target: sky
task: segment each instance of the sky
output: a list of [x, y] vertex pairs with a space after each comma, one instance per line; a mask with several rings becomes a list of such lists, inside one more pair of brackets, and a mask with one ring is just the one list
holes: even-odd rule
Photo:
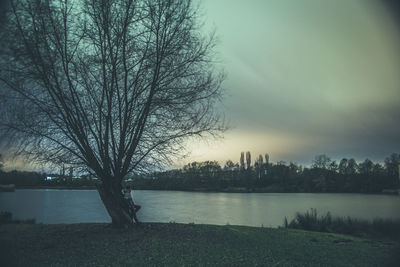
[[371, 159], [381, 161], [389, 154], [400, 151], [400, 26], [399, 5], [396, 1], [342, 0], [329, 1], [313, 0], [292, 1], [288, 0], [206, 0], [203, 5], [207, 27], [215, 27], [219, 38], [219, 55], [228, 77], [224, 82], [225, 96], [222, 102], [231, 130], [225, 133], [223, 140], [190, 143], [191, 156], [183, 160], [183, 164], [190, 161], [215, 160], [224, 163], [228, 158], [238, 163], [241, 151], [251, 151], [254, 160], [255, 155], [269, 153], [271, 161], [291, 161], [303, 164], [310, 164], [316, 154], [326, 154], [334, 159], [353, 157], [357, 160]]
[[[241, 151], [251, 151], [254, 160], [258, 154], [269, 153], [272, 162], [283, 161], [310, 165], [315, 155], [326, 154], [334, 159], [353, 156], [357, 160], [370, 159], [380, 161], [393, 152], [400, 153], [400, 6], [397, 1], [384, 0], [298, 0], [202, 0], [201, 4], [204, 15], [206, 32], [215, 27], [218, 37], [219, 64], [225, 69], [227, 77], [223, 84], [225, 95], [220, 106], [230, 127], [222, 139], [188, 142], [189, 156], [176, 162], [177, 167], [192, 161], [216, 160], [223, 164], [229, 159], [238, 163]], [[21, 167], [26, 163], [15, 162], [8, 164], [8, 168]]]

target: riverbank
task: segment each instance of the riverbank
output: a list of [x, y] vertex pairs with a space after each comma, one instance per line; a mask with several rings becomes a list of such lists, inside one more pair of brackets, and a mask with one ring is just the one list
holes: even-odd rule
[[249, 266], [261, 265], [266, 266], [398, 266], [400, 245], [397, 241], [362, 239], [344, 235], [310, 232], [300, 230], [284, 229], [260, 228], [228, 225], [224, 226], [166, 223], [146, 223], [128, 230], [115, 229], [106, 224], [34, 225], [22, 224], [10, 225], [12, 224], [0, 225], [0, 248], [3, 266], [57, 266], [61, 265], [78, 266], [157, 266], [184, 266], [191, 265], [210, 266], [221, 265], [230, 266], [234, 265]]
[[[135, 190], [141, 190], [164, 191], [192, 192], [215, 193], [295, 193], [293, 194], [302, 193], [329, 194], [354, 194], [377, 195], [400, 195], [400, 190], [386, 190], [382, 192], [378, 193], [371, 193], [349, 192], [288, 192], [283, 192], [260, 188], [262, 189], [250, 189], [243, 187], [229, 187], [225, 189], [221, 190], [211, 190], [204, 188], [194, 188], [190, 190], [158, 189], [160, 188], [142, 187], [135, 187]], [[38, 185], [36, 186], [16, 186], [15, 189], [43, 189], [66, 190], [97, 190], [96, 186], [76, 186], [54, 185]]]
[[17, 186], [16, 190], [17, 189], [46, 189], [63, 190], [95, 190], [97, 189], [96, 186], [51, 186], [40, 185], [36, 186]]
[[0, 184], [0, 192], [14, 192], [15, 190], [15, 185], [13, 184], [9, 184], [3, 185], [5, 184]]

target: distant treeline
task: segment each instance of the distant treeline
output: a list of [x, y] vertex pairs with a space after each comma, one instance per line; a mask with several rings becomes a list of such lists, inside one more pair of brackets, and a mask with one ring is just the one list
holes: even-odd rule
[[0, 170], [0, 184], [14, 184], [18, 186], [33, 186], [44, 185], [45, 183], [45, 176], [46, 175], [35, 172], [19, 171], [14, 170], [9, 172], [7, 172]]
[[79, 178], [74, 178], [66, 176], [60, 175], [51, 175], [53, 179], [51, 180], [46, 179], [47, 175], [42, 173], [33, 172], [19, 171], [14, 170], [9, 172], [5, 172], [0, 170], [0, 184], [14, 184], [19, 187], [24, 186], [30, 187], [51, 186], [63, 186], [67, 187], [94, 186], [97, 180], [91, 179], [87, 176], [83, 176]]
[[[26, 186], [29, 187], [52, 186], [78, 187], [85, 186], [95, 186], [97, 180], [92, 177], [88, 175], [84, 175], [78, 178], [72, 178], [72, 167], [70, 170], [70, 174], [65, 176], [65, 169], [63, 165], [61, 174], [48, 174], [35, 172], [25, 171], [19, 171], [15, 170], [7, 172], [2, 170], [3, 166], [2, 156], [0, 153], [0, 184], [6, 185], [9, 184], [13, 184], [20, 187]], [[50, 175], [51, 179], [48, 179]]]
[[[375, 163], [368, 159], [358, 163], [353, 159], [342, 159], [338, 163], [325, 155], [317, 155], [309, 168], [291, 162], [288, 164], [284, 162], [270, 163], [268, 154], [262, 156], [260, 155], [252, 165], [250, 152], [242, 153], [238, 164], [228, 160], [224, 166], [220, 166], [217, 161], [194, 162], [188, 164], [181, 169], [130, 176], [127, 183], [132, 183], [135, 189], [168, 190], [202, 191], [237, 192], [326, 192], [339, 193], [343, 192], [354, 193], [380, 193], [384, 190], [395, 190], [400, 188], [399, 170], [400, 160], [400, 155], [395, 153], [386, 158], [383, 163]], [[18, 186], [64, 186], [68, 187], [95, 186], [99, 181], [93, 177], [85, 176], [78, 178], [74, 178], [62, 175], [57, 175], [51, 180], [46, 179], [46, 175], [33, 172], [25, 172], [17, 171], [5, 172], [0, 169], [0, 184], [14, 184]]]
[[292, 163], [287, 164], [284, 162], [270, 163], [268, 154], [264, 157], [260, 155], [252, 166], [251, 161], [251, 155], [248, 151], [245, 158], [242, 152], [239, 163], [234, 163], [229, 160], [222, 168], [217, 161], [193, 162], [180, 169], [154, 173], [135, 177], [133, 183], [136, 189], [177, 190], [244, 192], [328, 192], [337, 193], [341, 192], [362, 193], [380, 193], [384, 190], [394, 190], [400, 188], [399, 174], [400, 154], [393, 154], [386, 158], [383, 164], [375, 163], [368, 159], [358, 163], [353, 159], [344, 158], [338, 163], [325, 155], [316, 156], [311, 167], [305, 167]]

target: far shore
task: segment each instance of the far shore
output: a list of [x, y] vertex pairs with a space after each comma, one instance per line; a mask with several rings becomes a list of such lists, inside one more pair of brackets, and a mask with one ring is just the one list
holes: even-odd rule
[[95, 190], [97, 189], [96, 186], [50, 186], [40, 185], [38, 186], [16, 186], [16, 189], [47, 189], [64, 190]]
[[[254, 190], [240, 187], [236, 188], [228, 188], [221, 190], [210, 190], [203, 188], [197, 188], [185, 190], [164, 189], [150, 188], [136, 188], [133, 190], [143, 190], [166, 191], [171, 191], [192, 192], [215, 193], [296, 193], [304, 193], [325, 194], [327, 193], [332, 194], [355, 194], [378, 195], [399, 195], [400, 193], [398, 190], [385, 190], [380, 193], [371, 193], [349, 192], [277, 192], [266, 190], [258, 189]], [[16, 186], [15, 189], [44, 189], [65, 190], [97, 190], [96, 186], [74, 186], [52, 185], [38, 185], [36, 186]]]

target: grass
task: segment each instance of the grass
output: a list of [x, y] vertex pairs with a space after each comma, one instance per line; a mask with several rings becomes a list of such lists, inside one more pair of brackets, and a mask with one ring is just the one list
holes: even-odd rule
[[0, 224], [0, 247], [2, 266], [191, 266], [377, 266], [398, 266], [400, 246], [398, 241], [366, 239], [336, 234], [310, 232], [301, 230], [246, 227], [242, 226], [223, 226], [169, 223], [146, 223], [127, 230], [115, 229], [106, 224], [81, 224], [59, 225], [25, 224]]
[[321, 232], [338, 233], [352, 235], [363, 237], [384, 238], [388, 238], [400, 240], [400, 220], [384, 219], [375, 219], [371, 221], [366, 220], [354, 219], [347, 217], [332, 217], [329, 212], [325, 215], [318, 215], [316, 209], [312, 209], [304, 213], [297, 213], [294, 219], [289, 222], [285, 217], [284, 226], [286, 228], [300, 229]]

